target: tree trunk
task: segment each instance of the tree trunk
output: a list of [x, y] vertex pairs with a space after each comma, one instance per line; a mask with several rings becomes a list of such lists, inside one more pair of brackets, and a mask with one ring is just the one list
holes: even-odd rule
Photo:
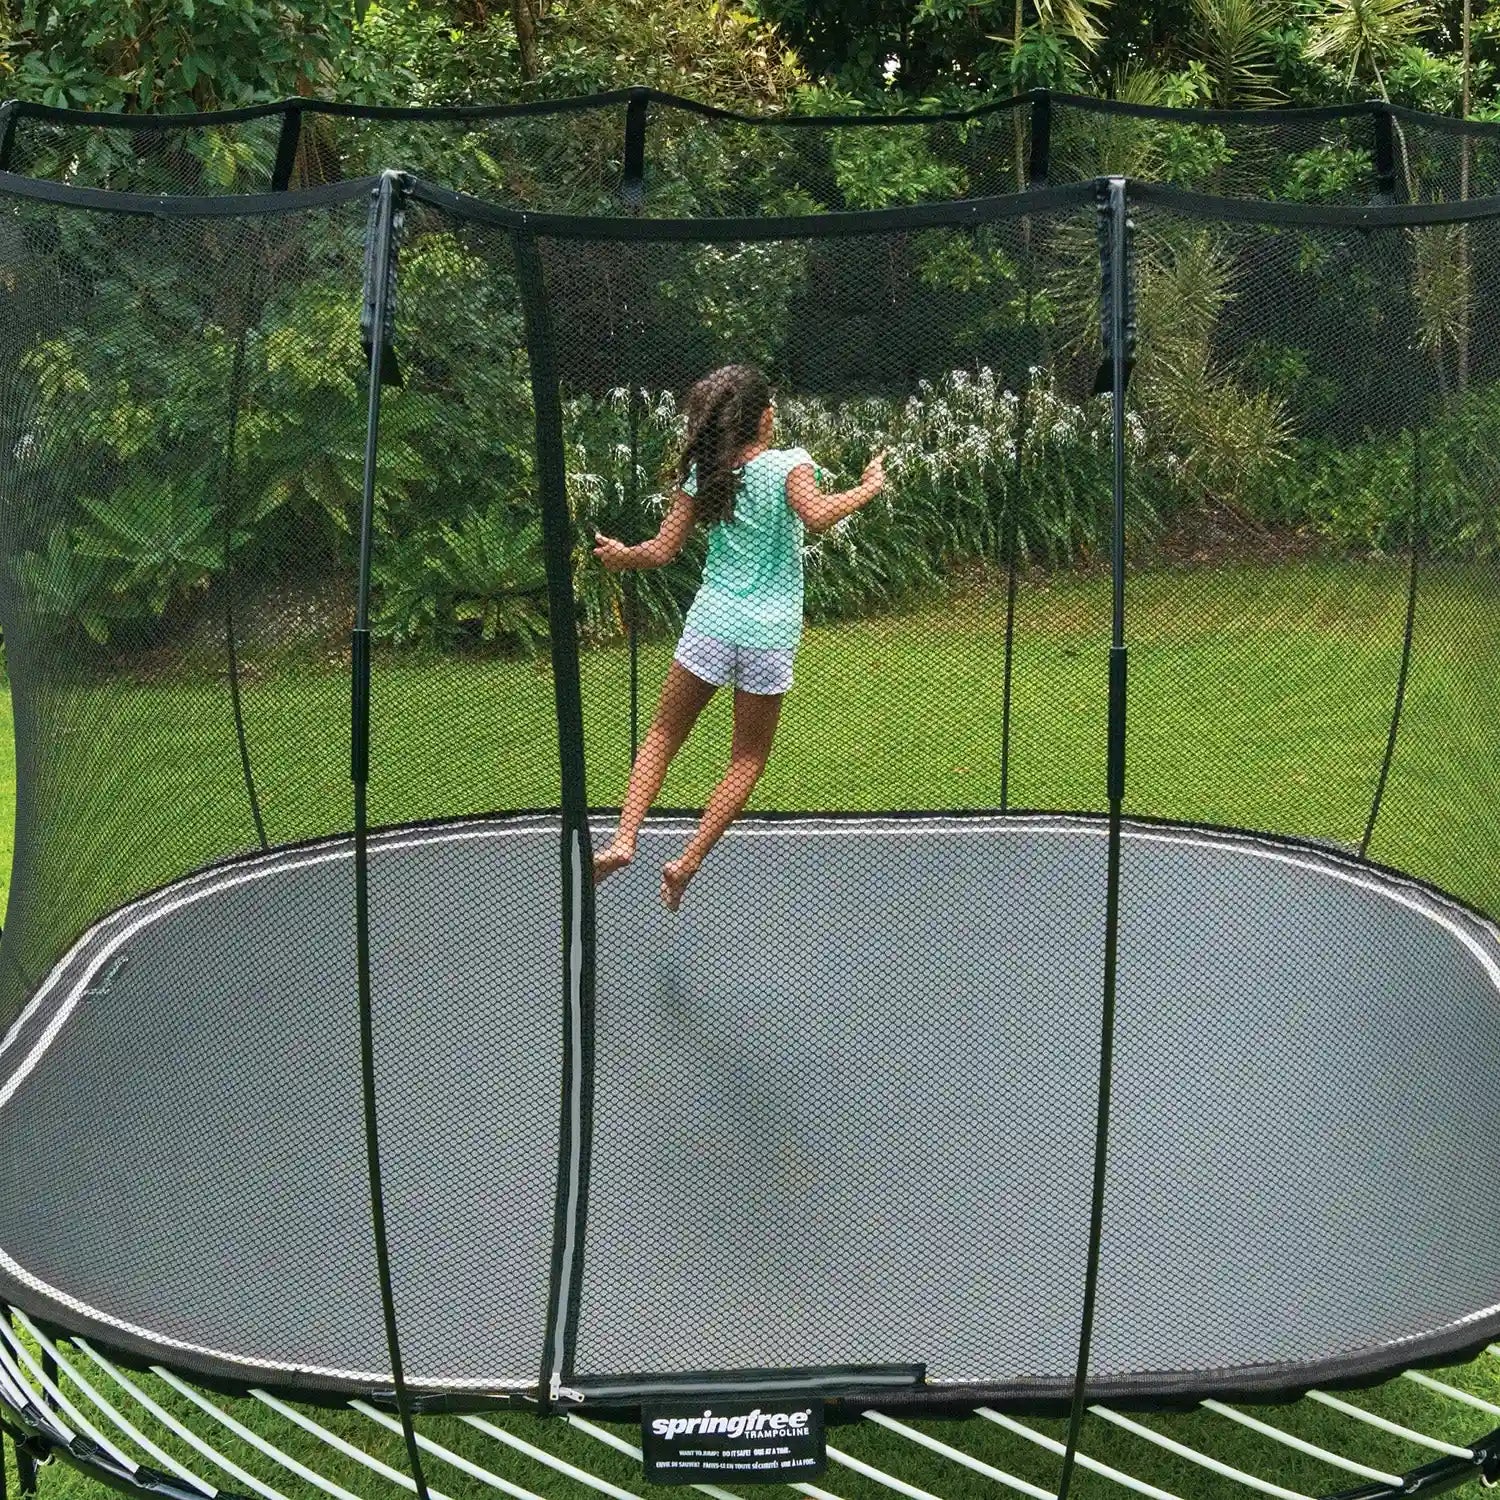
[[[1027, 165], [1023, 130], [1031, 112], [1027, 108], [1019, 107], [1012, 111], [1014, 123], [1014, 159], [1017, 191], [1027, 187]], [[1014, 14], [1013, 31], [1014, 59], [1018, 60], [1024, 36], [1024, 0], [1016, 0]]]
[[523, 82], [530, 83], [537, 78], [539, 71], [539, 62], [536, 29], [537, 17], [537, 0], [511, 0], [512, 15], [520, 53], [520, 69]]

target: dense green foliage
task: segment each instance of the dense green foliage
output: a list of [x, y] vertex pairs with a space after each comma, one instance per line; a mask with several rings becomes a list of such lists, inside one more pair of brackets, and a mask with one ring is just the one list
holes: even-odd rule
[[[1045, 0], [1029, 5], [761, 0], [754, 14], [716, 0], [556, 0], [539, 15], [540, 76], [524, 82], [513, 9], [464, 0], [286, 6], [275, 0], [91, 0], [81, 28], [76, 7], [13, 0], [5, 19], [5, 88], [20, 97], [105, 110], [211, 109], [304, 93], [368, 102], [478, 101], [648, 82], [728, 105], [812, 112], [911, 105], [914, 91], [972, 101], [1041, 82], [1176, 104], [1354, 100], [1375, 89], [1426, 107], [1453, 108], [1461, 93], [1454, 15], [1416, 0], [1113, 0]], [[31, 502], [19, 569], [38, 616], [91, 650], [133, 650], [186, 630], [224, 597], [300, 588], [322, 598], [352, 567], [364, 415], [351, 233], [286, 264], [273, 231], [131, 257], [110, 253], [77, 225], [62, 258], [90, 283], [87, 321], [63, 317], [20, 355], [39, 410], [77, 414], [5, 433]], [[938, 234], [912, 240], [901, 343], [938, 324], [950, 355], [907, 399], [783, 397], [781, 437], [808, 446], [835, 478], [854, 475], [874, 445], [891, 448], [889, 498], [810, 547], [809, 608], [818, 619], [870, 613], [1007, 564], [1056, 569], [1089, 560], [1102, 541], [1108, 470], [1104, 409], [1088, 397], [1097, 282], [1091, 243], [1063, 239], [1046, 247], [1039, 281], [1009, 244]], [[1132, 390], [1133, 546], [1149, 546], [1199, 508], [1357, 552], [1400, 550], [1418, 525], [1429, 550], [1495, 551], [1496, 525], [1467, 475], [1484, 462], [1490, 387], [1469, 388], [1473, 282], [1463, 242], [1433, 231], [1416, 240], [1412, 284], [1424, 326], [1397, 330], [1442, 372], [1445, 413], [1427, 435], [1425, 511], [1412, 521], [1409, 434], [1333, 423], [1316, 393], [1338, 386], [1337, 352], [1270, 337], [1248, 345], [1231, 331], [1249, 282], [1227, 236], [1207, 229], [1161, 241], [1139, 269], [1143, 356]], [[512, 273], [447, 233], [420, 232], [402, 256], [401, 307], [412, 385], [387, 399], [375, 573], [375, 627], [389, 641], [430, 647], [529, 652], [545, 635], [528, 379]], [[866, 208], [1003, 191], [1020, 181], [1020, 127], [1002, 114], [966, 126], [801, 135], [663, 116], [652, 129], [648, 204], [653, 213], [708, 215]], [[675, 391], [647, 368], [568, 392], [570, 494], [579, 526], [575, 581], [586, 635], [604, 641], [634, 618], [651, 630], [672, 629], [693, 586], [698, 552], [626, 592], [588, 558], [593, 527], [639, 537], [655, 523], [676, 428]], [[308, 119], [293, 182], [325, 181], [396, 160], [425, 175], [496, 197], [598, 211], [612, 206], [619, 142], [586, 116], [470, 132]], [[1360, 200], [1369, 190], [1368, 149], [1351, 135], [1256, 148], [1223, 127], [1081, 115], [1054, 128], [1054, 157], [1213, 191], [1233, 191], [1246, 173], [1279, 198]], [[694, 250], [652, 289], [703, 361], [753, 357], [780, 371], [807, 252], [787, 244]], [[31, 166], [78, 180], [149, 186], [155, 157], [97, 133], [81, 147], [63, 139]], [[186, 138], [207, 190], [265, 185], [275, 130]], [[1441, 139], [1402, 138], [1401, 171], [1415, 196], [1445, 196], [1456, 168]], [[1473, 24], [1471, 83], [1481, 111], [1493, 88], [1484, 14]], [[1351, 320], [1390, 320], [1392, 290], [1341, 289]], [[1461, 161], [1472, 185], [1500, 180], [1500, 150], [1484, 142]], [[1313, 290], [1341, 285], [1309, 252], [1295, 270]]]
[[[723, 0], [553, 0], [539, 15], [540, 75], [524, 81], [513, 19], [517, 6], [474, 0], [326, 0], [294, 5], [278, 0], [91, 0], [77, 6], [44, 0], [8, 0], [0, 10], [6, 94], [76, 107], [175, 110], [224, 107], [301, 93], [392, 103], [490, 101], [528, 90], [554, 96], [643, 81], [727, 105], [798, 106], [819, 79], [829, 79], [849, 98], [1003, 95], [1043, 84], [1175, 104], [1326, 104], [1381, 94], [1418, 108], [1456, 113], [1464, 100], [1462, 0], [934, 0], [753, 0], [746, 8]], [[1495, 115], [1500, 24], [1482, 4], [1470, 7], [1470, 112]]]
[[12, 72], [6, 93], [54, 105], [100, 109], [177, 110], [223, 107], [322, 88], [336, 76], [339, 59], [351, 49], [354, 15], [342, 0], [292, 4], [285, 0], [160, 0], [143, 6], [132, 0], [91, 0], [84, 5], [25, 2], [10, 6], [6, 55]]
[[528, 87], [550, 96], [584, 93], [630, 81], [653, 84], [730, 105], [765, 106], [787, 97], [807, 80], [796, 59], [776, 33], [737, 8], [698, 0], [553, 0], [542, 22], [543, 73], [531, 86], [523, 82], [512, 9], [475, 0], [321, 0], [293, 5], [286, 0], [90, 0], [78, 5], [43, 0], [8, 0], [0, 9], [0, 73], [4, 95], [78, 108], [177, 111], [227, 108], [302, 94], [368, 103], [496, 102]]
[[[1172, 105], [1259, 106], [1278, 103], [1325, 105], [1378, 95], [1421, 109], [1458, 113], [1465, 97], [1464, 10], [1461, 3], [1424, 4], [1418, 0], [1050, 0], [753, 0], [753, 9], [797, 47], [816, 71], [834, 76], [855, 95], [886, 87], [941, 98], [980, 88], [1001, 95], [1040, 85]], [[1474, 7], [1469, 24], [1470, 113], [1496, 116], [1497, 26], [1481, 7]]]

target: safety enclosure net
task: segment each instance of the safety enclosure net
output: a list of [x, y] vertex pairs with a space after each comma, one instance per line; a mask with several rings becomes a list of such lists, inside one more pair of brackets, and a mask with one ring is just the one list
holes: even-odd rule
[[[1500, 394], [1500, 200], [1387, 207], [1249, 203], [1113, 178], [1008, 191], [1031, 100], [978, 123], [995, 136], [944, 202], [870, 209], [762, 194], [755, 173], [727, 172], [715, 216], [645, 171], [639, 215], [619, 212], [620, 158], [540, 213], [395, 171], [263, 196], [132, 197], [9, 176], [0, 183], [0, 596], [18, 742], [15, 870], [0, 962], [0, 1294], [48, 1323], [132, 1355], [242, 1384], [348, 1392], [409, 1389], [627, 1407], [651, 1394], [776, 1382], [877, 1404], [1066, 1404], [1081, 1351], [1090, 1394], [1143, 1403], [1211, 1393], [1260, 1397], [1454, 1356], [1500, 1334], [1500, 1244], [1481, 1184], [1500, 1170], [1493, 1078], [1500, 1045], [1500, 463], [1492, 437]], [[674, 502], [687, 389], [728, 363], [760, 366], [774, 389], [774, 449], [839, 493], [884, 449], [885, 490], [831, 530], [794, 530], [806, 585], [793, 680], [767, 757], [745, 727], [761, 707], [715, 695], [676, 757], [631, 866], [592, 886], [704, 567], [706, 523], [663, 568], [606, 571], [595, 538], [645, 542]], [[234, 121], [235, 148], [100, 134], [19, 112], [9, 149], [119, 165], [118, 187], [218, 154], [259, 173], [276, 115]], [[658, 889], [728, 765], [759, 774], [750, 804], [669, 912]], [[1075, 161], [1159, 122], [1050, 100], [1053, 162]], [[750, 126], [680, 119], [683, 172]], [[837, 138], [791, 125], [761, 159], [774, 183], [783, 151]], [[1317, 117], [1324, 132], [1369, 130], [1369, 111]], [[297, 162], [321, 130], [355, 126], [307, 111]]]
[[1043, 91], [945, 113], [760, 116], [734, 113], [651, 89], [638, 88], [591, 96], [508, 105], [393, 108], [299, 99], [201, 115], [99, 114], [15, 101], [0, 104], [0, 172], [128, 192], [206, 195], [306, 189], [402, 167], [425, 180], [509, 206], [587, 215], [648, 214], [660, 217], [788, 216], [977, 198], [1118, 174], [1227, 197], [1324, 204], [1454, 202], [1500, 193], [1500, 124], [1456, 120], [1377, 102], [1321, 108], [1214, 111], [1135, 104]]

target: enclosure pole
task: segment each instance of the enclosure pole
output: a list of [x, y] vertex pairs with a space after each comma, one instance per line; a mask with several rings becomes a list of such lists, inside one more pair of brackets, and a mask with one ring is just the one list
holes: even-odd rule
[[[1014, 625], [1018, 587], [1017, 567], [1018, 525], [1016, 514], [1016, 497], [1013, 495], [1006, 521], [1006, 559], [1007, 577], [1002, 698], [1000, 812], [1007, 812], [1009, 807], [1010, 748], [1013, 702]], [[1017, 453], [1014, 469], [1014, 482], [1018, 492], [1022, 482], [1021, 445], [1025, 437], [1024, 422], [1025, 400], [1024, 394], [1018, 406], [1016, 443]]]
[[[1010, 804], [1010, 770], [1014, 685], [1014, 631], [1019, 579], [1019, 525], [1025, 475], [1024, 446], [1029, 429], [1031, 369], [1029, 360], [1019, 380], [1013, 471], [1013, 489], [1005, 521], [1006, 606], [1002, 698], [1000, 811], [1008, 812]], [[1025, 187], [1028, 191], [1047, 187], [1050, 168], [1051, 98], [1047, 89], [1035, 89], [1029, 94], [1031, 135]], [[1024, 215], [1020, 221], [1025, 273], [1023, 326], [1032, 328], [1035, 273], [1035, 258], [1030, 215]]]
[[[1014, 633], [1018, 586], [1019, 517], [1024, 481], [1023, 450], [1029, 423], [1029, 370], [1022, 374], [1018, 395], [1014, 439], [1015, 453], [1012, 471], [1012, 490], [1004, 522], [1006, 581], [1006, 598], [1002, 694], [1000, 810], [1004, 814], [1009, 808], [1010, 756], [1013, 704]], [[1028, 238], [1026, 258], [1025, 322], [1029, 327], [1032, 311], [1032, 260]]]
[[[632, 213], [639, 213], [644, 206], [644, 174], [646, 162], [646, 140], [650, 91], [644, 88], [636, 88], [630, 91], [626, 114], [621, 195], [624, 206]], [[626, 606], [629, 661], [629, 686], [630, 754], [633, 766], [639, 742], [638, 616], [639, 602], [639, 579], [636, 570], [626, 572], [623, 587]], [[639, 499], [637, 477], [639, 442], [639, 390], [637, 381], [632, 378], [629, 389], [628, 408], [630, 465], [626, 495], [632, 527], [636, 524]]]
[[231, 399], [226, 447], [222, 500], [223, 528], [223, 557], [225, 584], [225, 624], [228, 685], [243, 778], [256, 837], [262, 850], [269, 847], [262, 814], [254, 781], [244, 718], [237, 650], [231, 558], [235, 508], [237, 437], [243, 389], [247, 331], [242, 320], [236, 342], [231, 373]]
[[538, 491], [542, 519], [561, 783], [561, 929], [563, 937], [563, 1057], [552, 1265], [538, 1400], [543, 1412], [552, 1411], [571, 1375], [582, 1281], [592, 1108], [595, 915], [576, 613], [572, 584], [573, 525], [567, 499], [562, 413], [556, 345], [540, 254], [534, 236], [518, 230], [514, 238], [518, 283], [525, 322], [535, 423]]
[[1067, 1500], [1075, 1466], [1086, 1401], [1094, 1318], [1096, 1311], [1106, 1185], [1113, 1061], [1119, 936], [1122, 825], [1125, 771], [1127, 659], [1125, 639], [1125, 395], [1127, 375], [1127, 207], [1125, 178], [1109, 179], [1108, 204], [1110, 234], [1108, 323], [1112, 411], [1112, 617], [1109, 677], [1108, 762], [1107, 776], [1108, 820], [1104, 969], [1090, 1226], [1077, 1365], [1057, 1500]]
[[[1456, 382], [1459, 392], [1467, 391], [1470, 361], [1471, 297], [1472, 265], [1468, 222], [1459, 225], [1459, 258], [1463, 299], [1457, 337], [1457, 357]], [[1472, 0], [1464, 0], [1461, 21], [1462, 70], [1461, 117], [1466, 124], [1471, 110], [1472, 55], [1471, 48], [1472, 18]], [[1470, 196], [1471, 178], [1471, 134], [1465, 127], [1460, 138], [1460, 172], [1459, 195], [1461, 200], [1467, 202]]]
[[1421, 433], [1415, 426], [1412, 433], [1412, 498], [1409, 516], [1409, 566], [1402, 650], [1397, 675], [1392, 716], [1382, 762], [1359, 852], [1361, 859], [1366, 858], [1377, 824], [1398, 739], [1404, 708], [1413, 640], [1423, 531], [1422, 522], [1422, 493], [1423, 475]]
[[367, 791], [369, 774], [371, 680], [369, 610], [383, 359], [389, 336], [392, 251], [398, 173], [383, 172], [376, 193], [373, 254], [366, 262], [374, 284], [365, 288], [366, 305], [372, 309], [372, 321], [355, 620], [352, 635], [351, 770], [354, 798], [354, 856], [357, 976], [363, 1108], [372, 1226], [387, 1345], [392, 1367], [393, 1389], [418, 1500], [429, 1500], [401, 1356], [387, 1233], [376, 1095], [369, 908]]
[[9, 171], [12, 157], [16, 123], [19, 111], [18, 101], [8, 100], [0, 104], [0, 171]]
[[303, 113], [302, 108], [295, 104], [289, 104], [283, 117], [278, 137], [277, 150], [273, 165], [271, 184], [272, 190], [279, 192], [288, 190], [294, 170], [299, 147]]

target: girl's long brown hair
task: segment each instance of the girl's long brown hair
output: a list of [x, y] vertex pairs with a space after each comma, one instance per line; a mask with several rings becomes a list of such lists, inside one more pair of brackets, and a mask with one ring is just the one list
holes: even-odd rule
[[769, 382], [760, 370], [744, 363], [725, 366], [699, 379], [689, 391], [685, 401], [687, 428], [675, 475], [679, 484], [695, 471], [697, 515], [707, 522], [732, 522], [739, 475], [736, 460], [739, 453], [757, 437], [762, 416], [771, 401]]

